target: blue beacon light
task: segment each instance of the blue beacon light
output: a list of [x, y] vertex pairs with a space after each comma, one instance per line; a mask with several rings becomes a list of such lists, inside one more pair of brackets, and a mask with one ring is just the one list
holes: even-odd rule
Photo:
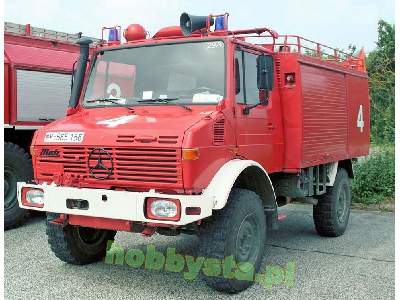
[[109, 30], [109, 35], [108, 40], [111, 41], [119, 41], [120, 39], [119, 32], [117, 28], [113, 28]]
[[220, 17], [216, 17], [215, 22], [215, 31], [222, 30], [226, 29], [225, 28], [225, 16], [218, 16]]

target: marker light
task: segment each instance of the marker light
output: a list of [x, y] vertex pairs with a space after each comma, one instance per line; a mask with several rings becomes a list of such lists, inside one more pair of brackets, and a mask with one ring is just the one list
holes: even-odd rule
[[216, 17], [215, 24], [215, 31], [222, 30], [226, 29], [225, 28], [225, 16], [218, 16], [220, 17]]
[[35, 157], [36, 155], [36, 150], [35, 152], [36, 148], [32, 145], [30, 145], [30, 153], [32, 157]]
[[190, 148], [188, 149], [182, 149], [182, 160], [197, 160], [199, 157], [199, 149], [197, 148]]
[[295, 73], [285, 73], [285, 84], [288, 85], [294, 85], [295, 83]]
[[109, 36], [108, 40], [111, 41], [120, 41], [120, 33], [118, 29], [116, 28], [111, 28], [109, 31]]
[[157, 198], [146, 198], [146, 208], [147, 218], [151, 219], [164, 220], [178, 221], [180, 218], [180, 213], [181, 207], [179, 199]]
[[22, 190], [22, 194], [21, 201], [23, 205], [34, 207], [43, 208], [44, 204], [44, 192], [42, 189], [32, 188], [23, 188]]

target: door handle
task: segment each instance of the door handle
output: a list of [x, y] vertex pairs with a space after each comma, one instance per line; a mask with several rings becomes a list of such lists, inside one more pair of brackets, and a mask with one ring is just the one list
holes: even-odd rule
[[267, 125], [267, 129], [271, 130], [275, 129], [275, 125], [272, 123], [268, 123]]

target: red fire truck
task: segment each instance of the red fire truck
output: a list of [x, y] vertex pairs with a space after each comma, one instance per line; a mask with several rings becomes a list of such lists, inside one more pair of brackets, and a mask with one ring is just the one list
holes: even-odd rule
[[81, 37], [81, 33], [75, 34], [69, 34], [26, 25], [21, 25], [5, 21], [4, 28], [4, 123], [5, 143], [4, 192], [5, 228], [18, 226], [25, 218], [29, 211], [19, 208], [17, 199], [16, 186], [17, 181], [30, 181], [33, 177], [29, 147], [34, 130], [64, 115], [67, 108], [66, 100], [70, 94], [71, 75], [73, 63], [78, 59], [79, 47], [75, 42]]
[[[81, 48], [67, 115], [37, 131], [34, 135], [31, 150], [34, 169], [34, 182], [18, 182], [18, 200], [22, 208], [48, 212], [47, 228], [48, 242], [56, 256], [67, 263], [84, 264], [99, 260], [105, 255], [108, 239], [113, 241], [116, 231], [172, 235], [183, 233], [197, 234], [199, 238], [199, 257], [214, 258], [218, 271], [227, 257], [234, 257], [235, 273], [252, 277], [260, 268], [267, 228], [276, 228], [279, 207], [294, 200], [312, 203], [315, 228], [319, 235], [335, 237], [343, 234], [348, 222], [351, 201], [350, 180], [353, 176], [352, 160], [368, 154], [370, 141], [368, 84], [363, 53], [355, 57], [324, 45], [293, 35], [280, 35], [268, 28], [228, 30], [228, 14], [199, 17], [183, 13], [179, 26], [165, 27], [150, 38], [139, 24], [130, 25], [124, 32], [127, 43], [120, 43], [118, 28], [111, 28], [108, 42], [97, 47], [89, 68], [87, 62], [89, 39], [78, 40]], [[218, 290], [238, 292], [250, 286], [252, 281], [220, 275], [203, 277], [206, 283]]]

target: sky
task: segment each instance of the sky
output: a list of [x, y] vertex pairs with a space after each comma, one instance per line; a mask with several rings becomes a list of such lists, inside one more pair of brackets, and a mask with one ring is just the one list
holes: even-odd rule
[[101, 27], [106, 26], [120, 25], [125, 28], [132, 23], [139, 23], [152, 35], [164, 26], [179, 25], [180, 13], [185, 12], [195, 15], [207, 15], [211, 13], [218, 13], [229, 12], [229, 29], [264, 27], [272, 28], [280, 34], [296, 34], [336, 48], [347, 49], [349, 44], [354, 44], [359, 48], [364, 47], [368, 52], [374, 49], [377, 38], [377, 24], [380, 19], [393, 23], [395, 17], [394, 0], [287, 0], [283, 1], [253, 0], [204, 0], [200, 1], [186, 0], [170, 0], [166, 1], [158, 0], [88, 0], [84, 1], [74, 0], [5, 0], [4, 21], [23, 24], [30, 23], [32, 26], [72, 33], [81, 32], [87, 36], [101, 38]]

